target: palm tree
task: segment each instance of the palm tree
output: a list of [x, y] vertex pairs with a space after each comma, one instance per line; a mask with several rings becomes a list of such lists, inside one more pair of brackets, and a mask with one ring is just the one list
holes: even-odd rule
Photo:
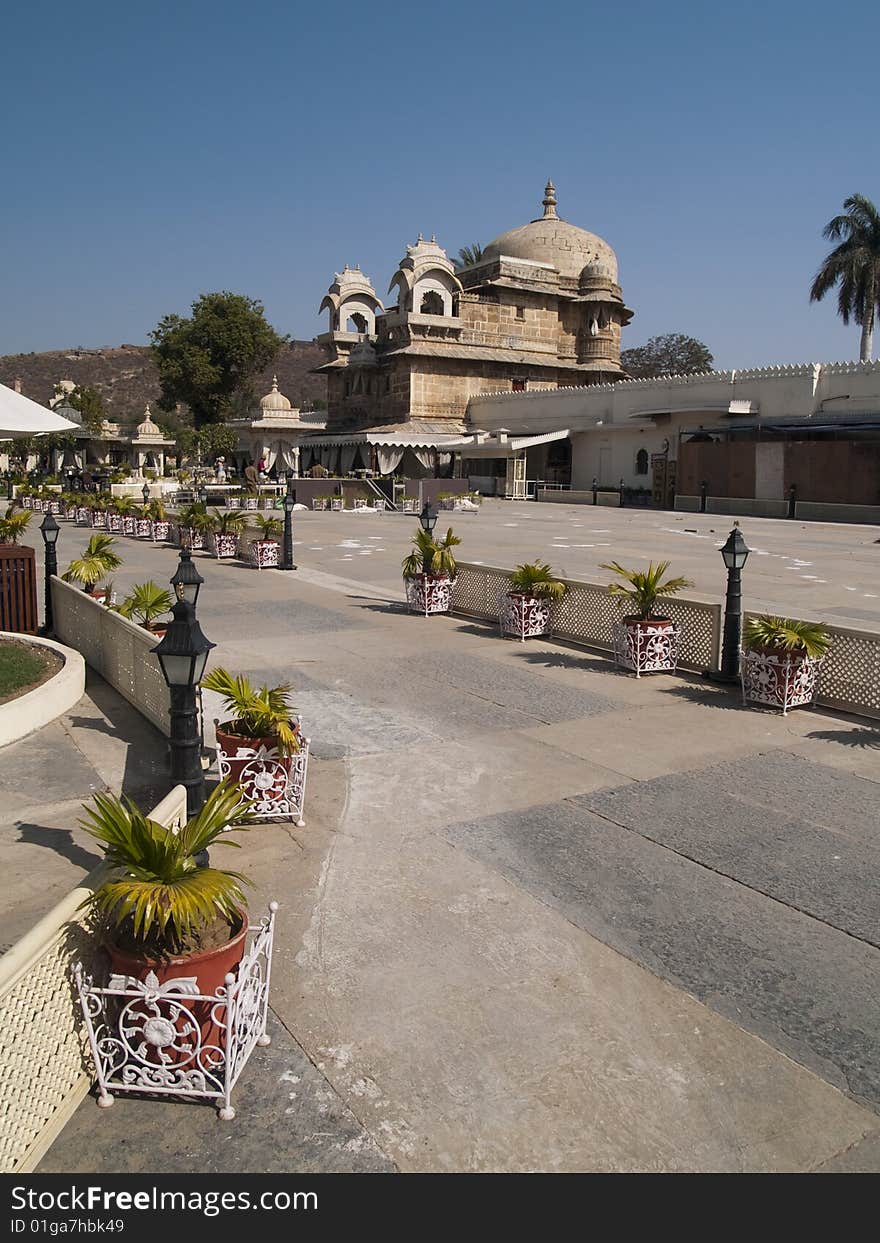
[[810, 301], [820, 301], [833, 286], [838, 285], [838, 311], [845, 325], [852, 318], [861, 328], [860, 362], [870, 361], [873, 353], [873, 332], [875, 316], [880, 309], [880, 212], [871, 200], [856, 193], [844, 201], [845, 214], [836, 215], [824, 228], [823, 237], [840, 242], [826, 257], [813, 282], [810, 292]]
[[455, 261], [455, 266], [457, 270], [476, 265], [481, 261], [483, 253], [483, 248], [479, 243], [475, 243], [470, 246], [466, 246], [460, 249], [458, 253], [458, 257]]

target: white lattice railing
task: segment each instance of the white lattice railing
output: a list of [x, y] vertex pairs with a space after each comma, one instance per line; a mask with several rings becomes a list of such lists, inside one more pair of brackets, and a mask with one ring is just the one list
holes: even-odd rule
[[[816, 701], [818, 705], [874, 719], [880, 719], [880, 633], [840, 627], [826, 624], [833, 643], [822, 667]], [[613, 651], [612, 626], [620, 615], [618, 606], [608, 594], [607, 585], [565, 579], [570, 591], [553, 609], [552, 628], [555, 637], [605, 651]], [[679, 597], [664, 602], [664, 611], [682, 627], [678, 666], [699, 672], [719, 667], [722, 604]], [[459, 562], [451, 611], [455, 613], [498, 621], [501, 596], [508, 590], [510, 571], [495, 567]], [[744, 621], [757, 614], [745, 612]]]
[[118, 691], [165, 735], [170, 734], [169, 691], [157, 659], [150, 650], [159, 642], [156, 636], [95, 601], [85, 593], [55, 577], [51, 584], [55, 633], [61, 642], [79, 651], [87, 663]]
[[[73, 966], [78, 960], [88, 969], [98, 949], [87, 924], [87, 915], [78, 908], [107, 875], [102, 864], [0, 958], [0, 1173], [25, 1172], [34, 1168], [87, 1093], [92, 1080], [82, 1014], [74, 989]], [[151, 817], [171, 827], [181, 827], [186, 817], [186, 790], [178, 785], [150, 813]]]
[[[553, 607], [552, 628], [555, 637], [609, 652], [613, 650], [613, 626], [621, 616], [619, 607], [609, 595], [607, 585], [564, 579], [569, 589], [561, 601]], [[720, 649], [722, 609], [720, 604], [689, 598], [676, 597], [664, 602], [664, 610], [682, 629], [678, 662], [681, 667], [700, 670], [717, 668]], [[452, 607], [453, 612], [498, 621], [501, 596], [509, 589], [510, 571], [495, 567], [459, 562]]]

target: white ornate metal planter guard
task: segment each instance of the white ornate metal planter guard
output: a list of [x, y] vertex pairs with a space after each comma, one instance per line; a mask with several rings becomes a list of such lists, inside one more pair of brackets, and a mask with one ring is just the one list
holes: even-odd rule
[[76, 520], [77, 524], [86, 526], [90, 525], [91, 511], [86, 507], [80, 506], [76, 508]]
[[414, 514], [418, 512], [418, 502], [416, 498], [406, 497], [402, 499], [401, 508], [401, 512], [405, 514]]
[[290, 755], [280, 755], [277, 748], [237, 746], [235, 754], [225, 751], [218, 741], [217, 750], [218, 765], [221, 779], [232, 776], [242, 788], [243, 797], [251, 801], [251, 812], [256, 818], [265, 820], [285, 818], [295, 822], [298, 827], [304, 827], [304, 804], [309, 754], [309, 739], [300, 734], [301, 750]]
[[613, 636], [615, 659], [618, 666], [632, 670], [639, 677], [646, 672], [674, 672], [677, 667], [681, 629], [679, 625], [654, 625], [646, 623], [638, 627], [630, 626], [618, 621], [613, 627]]
[[152, 538], [154, 542], [165, 542], [169, 541], [171, 524], [169, 520], [153, 520], [151, 525], [152, 533]]
[[279, 558], [280, 546], [277, 540], [255, 540], [251, 546], [254, 563], [258, 569], [267, 568], [277, 568], [279, 564]]
[[260, 498], [257, 496], [243, 496], [241, 499], [241, 508], [245, 511], [255, 511], [259, 509], [259, 502]]
[[213, 536], [213, 553], [217, 559], [236, 557], [238, 549], [238, 537], [233, 534], [224, 534], [218, 533]]
[[112, 512], [108, 517], [109, 530], [113, 533], [123, 533], [123, 516]]
[[136, 533], [136, 518], [132, 515], [124, 515], [122, 529], [123, 535], [127, 536], [134, 537]]
[[328, 506], [328, 502], [326, 498], [315, 497], [312, 501], [312, 510], [326, 510]]
[[[271, 1042], [266, 1030], [276, 902], [271, 902], [268, 916], [249, 928], [250, 941], [235, 975], [230, 974], [214, 994], [200, 994], [196, 977], [179, 978], [160, 984], [152, 971], [143, 982], [129, 976], [113, 975], [106, 986], [98, 986], [78, 963], [74, 974], [98, 1081], [98, 1106], [112, 1106], [115, 1092], [135, 1092], [167, 1097], [210, 1099], [217, 1104], [220, 1118], [227, 1121], [236, 1117], [230, 1095], [255, 1045], [266, 1046]], [[209, 1012], [218, 1043], [206, 1043], [198, 1010]]]
[[789, 708], [812, 705], [817, 691], [819, 674], [824, 659], [798, 656], [793, 659], [791, 655], [750, 650], [742, 653], [741, 671], [743, 702], [750, 702], [781, 709], [784, 716]]
[[103, 511], [93, 509], [90, 513], [90, 524], [93, 529], [107, 529], [107, 514]]
[[433, 614], [449, 612], [455, 580], [447, 577], [435, 577], [420, 574], [404, 579], [407, 601], [410, 611], [420, 613], [426, 616]]
[[344, 509], [344, 497], [332, 497], [330, 500], [330, 510], [340, 512]]
[[203, 550], [204, 546], [204, 537], [202, 532], [192, 528], [178, 526], [177, 531], [177, 539], [180, 546], [188, 545], [192, 550]]
[[507, 593], [502, 597], [500, 607], [500, 623], [502, 634], [513, 634], [522, 641], [529, 637], [538, 637], [550, 633], [551, 601], [537, 597]]
[[152, 539], [152, 520], [147, 518], [137, 518], [135, 522], [136, 536], [139, 538]]

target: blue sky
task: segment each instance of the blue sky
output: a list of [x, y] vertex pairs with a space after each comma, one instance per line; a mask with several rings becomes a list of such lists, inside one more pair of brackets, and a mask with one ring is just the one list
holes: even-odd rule
[[866, 4], [850, 16], [809, 0], [741, 0], [735, 5], [558, 0], [552, 5], [485, 2], [434, 5], [156, 0], [148, 6], [35, 0], [7, 7], [3, 29], [0, 353], [142, 342], [163, 313], [185, 313], [199, 293], [224, 288], [261, 298], [276, 329], [309, 339], [327, 326], [316, 310], [334, 273], [346, 262], [362, 264], [382, 298], [406, 242], [433, 231], [448, 250], [491, 238], [538, 215], [545, 179], [555, 180], [561, 216], [606, 238], [617, 251], [625, 299], [637, 312], [623, 342], [633, 346], [660, 332], [681, 331], [705, 340], [721, 367], [858, 357], [858, 330], [839, 325], [832, 300], [810, 307], [807, 288], [826, 247], [820, 230], [852, 191], [880, 200], [876, 59], [880, 8]]

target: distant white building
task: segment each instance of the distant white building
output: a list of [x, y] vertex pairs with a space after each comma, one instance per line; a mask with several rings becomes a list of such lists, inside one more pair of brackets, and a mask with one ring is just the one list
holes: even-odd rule
[[[582, 387], [477, 395], [468, 402], [467, 425], [474, 430], [456, 449], [469, 476], [518, 476], [523, 480], [569, 485], [573, 493], [589, 493], [595, 480], [599, 486], [649, 490], [655, 503], [670, 504], [672, 495], [697, 496], [704, 481], [711, 495], [783, 502], [793, 483], [801, 499], [880, 506], [880, 362], [809, 364], [726, 371]], [[509, 467], [512, 457], [520, 462], [516, 472]]]

